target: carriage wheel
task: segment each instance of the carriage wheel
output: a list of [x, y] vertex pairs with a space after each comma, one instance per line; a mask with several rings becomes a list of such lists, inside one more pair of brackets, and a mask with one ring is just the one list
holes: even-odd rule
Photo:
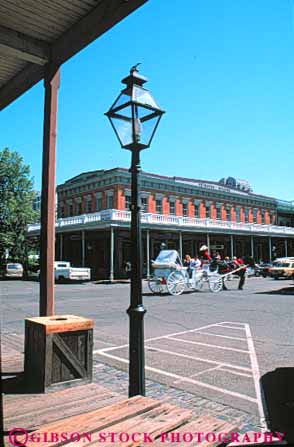
[[159, 278], [150, 278], [148, 281], [148, 286], [150, 290], [153, 294], [161, 294], [163, 291], [163, 287], [161, 284], [161, 279]]
[[197, 292], [198, 291], [202, 290], [204, 283], [204, 281], [202, 277], [201, 278], [195, 279], [194, 284], [194, 288]]
[[168, 292], [172, 295], [178, 295], [182, 294], [185, 288], [185, 280], [184, 276], [181, 272], [175, 271], [171, 273], [170, 274], [167, 279], [167, 288]]
[[225, 289], [224, 290], [226, 289], [229, 290], [232, 284], [230, 282], [231, 280], [228, 275], [227, 275], [223, 277], [224, 285]]
[[209, 287], [210, 291], [216, 293], [222, 290], [222, 279], [221, 275], [215, 274], [217, 275], [210, 275], [208, 280], [209, 284]]

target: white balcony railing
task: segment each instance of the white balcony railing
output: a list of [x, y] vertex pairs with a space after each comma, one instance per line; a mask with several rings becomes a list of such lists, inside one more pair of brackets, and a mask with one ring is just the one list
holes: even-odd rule
[[[294, 227], [290, 227], [273, 225], [265, 225], [249, 223], [227, 221], [210, 219], [206, 219], [167, 215], [147, 213], [143, 213], [141, 217], [141, 222], [148, 225], [171, 226], [178, 227], [179, 229], [190, 228], [197, 228], [205, 230], [212, 229], [233, 232], [244, 232], [254, 234], [282, 235], [286, 235], [294, 237]], [[56, 228], [71, 227], [89, 227], [94, 226], [98, 222], [118, 222], [127, 223], [131, 221], [131, 211], [109, 209], [94, 213], [83, 215], [57, 219], [56, 224]], [[28, 232], [36, 232], [40, 230], [40, 224], [33, 224], [28, 227]]]

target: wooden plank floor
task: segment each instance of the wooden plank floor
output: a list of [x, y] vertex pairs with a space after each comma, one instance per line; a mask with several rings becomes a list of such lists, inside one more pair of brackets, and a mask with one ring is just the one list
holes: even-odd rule
[[[36, 430], [45, 424], [49, 424], [62, 419], [84, 413], [107, 406], [115, 402], [123, 400], [123, 396], [104, 387], [94, 383], [61, 390], [46, 394], [27, 394], [22, 384], [24, 356], [23, 353], [23, 337], [13, 334], [1, 334], [2, 375], [2, 379], [4, 415], [4, 427], [6, 435], [13, 427], [25, 427], [28, 431]], [[12, 446], [7, 440], [7, 446]]]
[[[98, 432], [105, 431], [115, 433], [148, 433], [153, 442], [145, 444], [159, 447], [169, 445], [190, 447], [194, 446], [209, 447], [215, 447], [220, 443], [214, 442], [202, 444], [194, 441], [188, 442], [172, 442], [167, 438], [166, 442], [162, 442], [161, 434], [175, 430], [180, 433], [209, 432], [222, 432], [229, 433], [233, 431], [238, 431], [238, 427], [208, 415], [193, 420], [191, 411], [176, 406], [166, 402], [140, 396], [130, 399], [126, 399], [121, 395], [94, 383], [61, 390], [44, 394], [27, 394], [22, 384], [23, 362], [23, 338], [5, 333], [2, 337], [2, 369], [4, 380], [4, 423], [7, 447], [11, 445], [8, 439], [8, 432], [15, 427], [23, 427], [29, 432], [34, 432], [41, 437], [38, 447], [53, 447], [61, 444], [53, 440], [52, 442], [42, 439], [42, 433], [91, 433], [91, 439], [82, 438], [79, 442], [70, 440], [62, 441], [63, 445], [67, 447], [87, 447], [99, 445], [106, 447], [133, 447], [143, 445], [143, 437], [123, 442], [113, 442], [109, 439], [102, 443], [97, 442]], [[25, 446], [30, 447], [36, 446], [36, 441], [28, 441]]]

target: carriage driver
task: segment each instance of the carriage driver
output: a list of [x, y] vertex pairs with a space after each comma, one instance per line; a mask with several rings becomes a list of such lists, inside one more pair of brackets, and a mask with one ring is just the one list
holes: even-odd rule
[[200, 259], [202, 263], [202, 265], [205, 264], [209, 264], [212, 259], [210, 255], [209, 254], [208, 247], [206, 245], [202, 245], [199, 250], [200, 255]]

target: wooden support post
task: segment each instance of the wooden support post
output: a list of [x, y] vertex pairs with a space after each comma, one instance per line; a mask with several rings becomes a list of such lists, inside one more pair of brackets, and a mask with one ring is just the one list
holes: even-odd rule
[[252, 235], [251, 238], [251, 256], [254, 260], [254, 239]]
[[211, 234], [207, 233], [207, 244], [209, 255], [210, 253], [210, 235]]
[[85, 232], [86, 231], [82, 230], [81, 235], [81, 244], [82, 260], [82, 267], [85, 267]]
[[269, 259], [271, 263], [272, 261], [272, 241], [270, 236], [269, 238]]
[[61, 232], [60, 237], [60, 246], [59, 259], [60, 261], [63, 260], [63, 235]]
[[180, 230], [179, 235], [179, 246], [180, 258], [183, 259], [183, 242], [182, 237], [182, 233]]
[[109, 281], [112, 282], [113, 282], [114, 278], [114, 229], [112, 226], [110, 229], [110, 270]]
[[287, 240], [286, 238], [284, 242], [285, 246], [285, 257], [288, 257], [288, 251]]
[[147, 273], [147, 279], [151, 278], [150, 277], [150, 233], [149, 229], [147, 229], [146, 236], [146, 255]]
[[233, 235], [230, 236], [231, 248], [231, 259], [233, 259], [234, 255], [234, 240]]
[[54, 315], [54, 271], [55, 249], [55, 193], [56, 159], [56, 140], [58, 97], [58, 90], [60, 83], [60, 74], [59, 67], [53, 67], [48, 64], [44, 80], [45, 92], [44, 121], [43, 140], [42, 190], [41, 201], [41, 226], [40, 249], [40, 299], [39, 310], [40, 316], [47, 316]]

